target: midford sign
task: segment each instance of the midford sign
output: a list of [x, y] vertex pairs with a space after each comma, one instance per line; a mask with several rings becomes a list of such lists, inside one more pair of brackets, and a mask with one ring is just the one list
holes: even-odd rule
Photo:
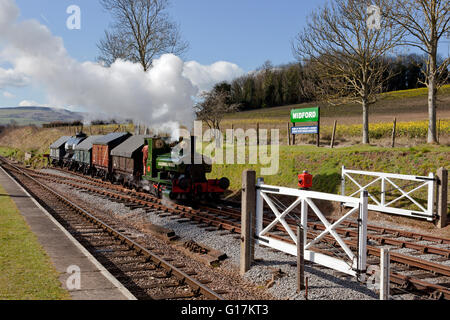
[[303, 122], [315, 122], [319, 121], [319, 117], [320, 115], [319, 111], [319, 107], [314, 107], [316, 108], [295, 109], [291, 110], [291, 121], [292, 123]]

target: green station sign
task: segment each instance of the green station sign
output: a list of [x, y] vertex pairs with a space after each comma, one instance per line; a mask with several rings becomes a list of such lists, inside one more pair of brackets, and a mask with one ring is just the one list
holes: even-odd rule
[[319, 107], [312, 107], [314, 108], [295, 109], [291, 110], [291, 121], [292, 123], [305, 122], [315, 122], [319, 121], [320, 112], [319, 111]]

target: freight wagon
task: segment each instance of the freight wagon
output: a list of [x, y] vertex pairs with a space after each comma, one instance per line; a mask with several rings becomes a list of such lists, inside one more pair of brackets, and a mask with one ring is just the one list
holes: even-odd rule
[[76, 136], [71, 137], [65, 144], [65, 154], [63, 158], [63, 166], [72, 169], [74, 165], [73, 159], [72, 159], [74, 155], [74, 148], [84, 140], [87, 138], [87, 135], [81, 132], [76, 134]]
[[96, 136], [91, 136], [87, 138], [79, 144], [74, 148], [73, 164], [74, 164], [73, 168], [77, 171], [81, 172], [87, 175], [92, 173], [92, 154], [93, 142], [104, 136], [102, 135], [94, 135]]
[[114, 181], [119, 183], [126, 187], [131, 187], [138, 188], [140, 185], [141, 176], [143, 175], [143, 148], [145, 143], [145, 139], [150, 138], [149, 136], [139, 135], [135, 135], [126, 140], [111, 151], [112, 163], [112, 173]]
[[126, 140], [132, 135], [127, 132], [119, 132], [117, 133], [111, 133], [104, 136], [98, 139], [93, 142], [92, 155], [92, 175], [102, 178], [104, 180], [108, 180], [112, 181], [112, 167], [111, 150], [113, 149]]
[[52, 165], [57, 166], [62, 166], [63, 164], [63, 159], [65, 155], [66, 152], [65, 147], [66, 142], [72, 137], [69, 136], [63, 136], [60, 138], [52, 144], [50, 146], [50, 160]]

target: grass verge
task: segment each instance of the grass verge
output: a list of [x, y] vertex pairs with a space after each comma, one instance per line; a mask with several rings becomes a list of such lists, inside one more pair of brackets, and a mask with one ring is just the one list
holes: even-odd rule
[[58, 278], [58, 273], [53, 267], [48, 257], [27, 225], [11, 198], [7, 196], [5, 191], [0, 185], [0, 295], [0, 300], [57, 300], [70, 299], [68, 292], [63, 289]]
[[[358, 145], [333, 149], [327, 148], [318, 148], [314, 146], [288, 146], [280, 145], [279, 150], [279, 169], [277, 174], [264, 177], [267, 184], [293, 187], [297, 187], [297, 174], [307, 169], [314, 176], [313, 189], [320, 192], [339, 193], [341, 180], [340, 176], [342, 165], [349, 169], [427, 176], [431, 172], [435, 172], [440, 167], [450, 167], [450, 146], [432, 146], [426, 145], [409, 148], [388, 148]], [[261, 169], [271, 166], [259, 164], [215, 164], [209, 177], [228, 177], [231, 182], [231, 189], [239, 190], [241, 186], [241, 176], [244, 169], [256, 170], [257, 176], [261, 176]]]

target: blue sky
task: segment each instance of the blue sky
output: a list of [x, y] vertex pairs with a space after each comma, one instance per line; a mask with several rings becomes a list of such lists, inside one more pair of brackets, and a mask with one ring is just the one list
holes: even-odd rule
[[[179, 23], [184, 37], [190, 44], [190, 48], [183, 58], [187, 60], [194, 60], [203, 64], [209, 64], [221, 60], [232, 62], [237, 64], [246, 71], [250, 71], [261, 65], [267, 60], [271, 60], [274, 64], [278, 64], [293, 61], [293, 57], [290, 49], [290, 41], [301, 28], [306, 17], [315, 7], [324, 1], [310, 1], [288, 0], [275, 1], [271, 0], [229, 0], [225, 1], [213, 0], [172, 0], [169, 11], [174, 21]], [[49, 27], [53, 34], [63, 37], [65, 45], [72, 56], [80, 60], [94, 60], [97, 54], [96, 42], [101, 38], [110, 21], [110, 17], [96, 0], [15, 0], [20, 8], [23, 19], [35, 19]], [[77, 5], [81, 8], [82, 20], [81, 30], [70, 30], [66, 29], [67, 7], [73, 4]]]
[[[294, 61], [289, 42], [301, 28], [307, 15], [324, 0], [314, 1], [284, 0], [280, 1], [266, 0], [229, 0], [225, 1], [211, 0], [172, 0], [169, 12], [173, 20], [179, 23], [184, 39], [190, 43], [189, 51], [182, 58], [187, 61], [194, 60], [202, 64], [211, 64], [217, 61], [228, 61], [236, 64], [246, 72], [253, 70], [260, 66], [268, 59], [275, 65]], [[96, 44], [112, 20], [96, 0], [15, 0], [21, 11], [21, 20], [34, 19], [47, 26], [54, 35], [62, 37], [66, 48], [71, 56], [79, 61], [93, 61], [99, 53]], [[10, 88], [4, 89], [16, 97], [7, 99], [0, 91], [0, 106], [13, 106], [23, 100], [28, 100], [45, 103], [46, 98], [43, 88], [32, 86], [25, 88]], [[67, 7], [74, 4], [81, 8], [81, 30], [70, 30], [66, 28], [66, 21], [69, 15], [66, 11]]]
[[[187, 61], [194, 60], [206, 66], [217, 61], [228, 61], [236, 64], [246, 72], [253, 70], [262, 65], [268, 59], [275, 65], [294, 61], [290, 46], [290, 42], [297, 32], [301, 30], [308, 14], [326, 0], [282, 0], [278, 1], [270, 0], [172, 0], [169, 12], [173, 20], [179, 23], [184, 39], [190, 43], [189, 51], [182, 58]], [[104, 11], [97, 0], [15, 0], [21, 11], [21, 20], [35, 19], [49, 28], [54, 35], [62, 37], [69, 55], [81, 62], [95, 60], [98, 53], [96, 44], [111, 21], [108, 13]], [[13, 106], [24, 100], [31, 100], [45, 103], [46, 97], [43, 89], [36, 85], [23, 88], [6, 87], [2, 90], [9, 93], [7, 98], [0, 89], [0, 106]], [[70, 30], [66, 28], [66, 21], [69, 15], [66, 11], [67, 7], [74, 4], [81, 8], [81, 30]], [[447, 44], [443, 52], [447, 53]]]

